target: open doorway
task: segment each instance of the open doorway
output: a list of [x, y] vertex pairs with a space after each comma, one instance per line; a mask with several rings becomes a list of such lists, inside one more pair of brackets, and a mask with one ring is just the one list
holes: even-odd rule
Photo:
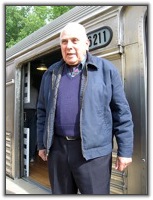
[[37, 100], [39, 93], [40, 86], [42, 77], [45, 71], [46, 70], [37, 70], [38, 66], [43, 63], [47, 68], [54, 63], [58, 61], [62, 58], [60, 50], [57, 51], [53, 52], [42, 56], [38, 58], [27, 63], [24, 67], [24, 152], [24, 177], [25, 177], [29, 180], [34, 182], [46, 188], [50, 188], [50, 185], [48, 177], [48, 171], [47, 162], [44, 162], [38, 155], [37, 145], [36, 140], [37, 140], [36, 135], [37, 135], [36, 130], [36, 123], [37, 119], [36, 110]]

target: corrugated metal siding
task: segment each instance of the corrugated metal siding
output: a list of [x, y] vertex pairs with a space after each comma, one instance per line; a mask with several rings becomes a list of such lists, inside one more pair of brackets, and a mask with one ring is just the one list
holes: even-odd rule
[[58, 34], [62, 27], [64, 27], [68, 22], [73, 21], [78, 21], [93, 15], [94, 11], [102, 10], [101, 9], [105, 6], [76, 6], [68, 12], [66, 13], [54, 20], [50, 23], [39, 29], [25, 38], [21, 41], [9, 49], [6, 50], [6, 59], [10, 58], [11, 57], [21, 51], [22, 51], [31, 46], [51, 38], [52, 35]]
[[8, 132], [6, 132], [6, 174], [10, 176], [11, 178], [12, 176], [12, 136], [11, 138], [12, 134]]

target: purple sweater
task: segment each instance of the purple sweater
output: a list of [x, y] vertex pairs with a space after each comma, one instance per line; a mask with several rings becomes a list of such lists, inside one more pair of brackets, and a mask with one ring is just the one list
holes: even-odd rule
[[80, 134], [80, 89], [81, 75], [79, 74], [74, 77], [73, 78], [68, 75], [66, 70], [64, 70], [60, 83], [58, 93], [56, 110], [55, 121], [55, 134], [63, 136], [79, 136]]

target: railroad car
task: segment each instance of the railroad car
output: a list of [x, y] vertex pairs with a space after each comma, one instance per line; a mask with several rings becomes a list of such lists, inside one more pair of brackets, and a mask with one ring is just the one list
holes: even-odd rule
[[14, 179], [18, 178], [22, 178], [32, 182], [45, 189], [50, 189], [47, 171], [47, 163], [42, 161], [38, 156], [38, 153], [36, 149], [36, 158], [33, 163], [29, 162], [29, 128], [25, 128], [25, 104], [30, 102], [30, 82], [34, 83], [35, 87], [39, 90], [41, 79], [44, 71], [39, 69], [43, 67], [47, 68], [52, 64], [56, 62], [62, 58], [59, 42], [59, 37], [61, 29], [69, 22], [78, 22], [85, 26], [90, 44], [89, 51], [94, 55], [110, 60], [118, 69], [122, 78], [126, 94], [132, 113], [134, 125], [134, 144], [133, 163], [123, 172], [116, 171], [114, 167], [116, 156], [116, 143], [114, 139], [113, 160], [111, 182], [111, 194], [148, 194], [147, 147], [147, 60], [148, 54], [147, 50], [148, 28], [148, 5], [116, 5], [112, 6], [108, 6], [76, 6], [69, 11], [33, 33], [22, 40], [12, 47], [6, 50], [6, 175]]

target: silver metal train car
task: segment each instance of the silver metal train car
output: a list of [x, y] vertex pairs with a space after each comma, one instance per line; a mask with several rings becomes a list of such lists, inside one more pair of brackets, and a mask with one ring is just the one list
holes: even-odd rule
[[[115, 170], [114, 166], [116, 154], [116, 145], [114, 145], [111, 184], [111, 194], [148, 194], [147, 163], [147, 95], [147, 53], [148, 15], [148, 5], [116, 5], [114, 6], [77, 6], [68, 12], [41, 28], [18, 43], [11, 48], [6, 50], [6, 175], [12, 178], [24, 178], [36, 182], [40, 187], [43, 183], [35, 178], [34, 173], [39, 167], [39, 174], [41, 176], [40, 161], [31, 166], [28, 156], [29, 148], [29, 130], [24, 125], [24, 105], [30, 101], [30, 82], [32, 81], [39, 91], [41, 79], [44, 71], [36, 70], [41, 63], [47, 67], [62, 58], [59, 44], [59, 34], [64, 25], [71, 21], [76, 21], [82, 24], [86, 27], [87, 32], [90, 43], [90, 52], [94, 55], [105, 58], [113, 62], [120, 72], [123, 81], [126, 94], [132, 112], [134, 124], [134, 146], [133, 163], [122, 173]], [[43, 175], [40, 179], [44, 179], [44, 187], [48, 187], [47, 175]], [[46, 165], [42, 166], [46, 169]]]

